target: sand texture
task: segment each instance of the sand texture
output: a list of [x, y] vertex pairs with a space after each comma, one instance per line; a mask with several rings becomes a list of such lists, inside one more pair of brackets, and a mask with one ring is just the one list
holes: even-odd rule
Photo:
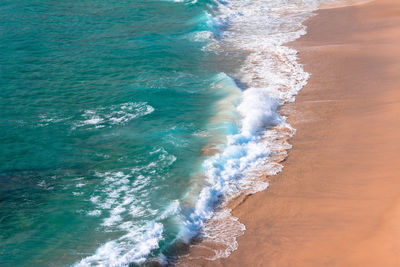
[[183, 266], [337, 266], [400, 266], [400, 0], [378, 0], [366, 4], [346, 7], [323, 9], [314, 17], [308, 21], [308, 34], [291, 45], [300, 52], [299, 56], [306, 70], [312, 74], [308, 84], [297, 97], [296, 102], [285, 106], [280, 111], [289, 117], [289, 121], [297, 130], [295, 137], [290, 141], [293, 146], [280, 174], [270, 178], [271, 184], [267, 190], [248, 197], [234, 208], [233, 212], [247, 227], [245, 234], [238, 239], [239, 247], [229, 258], [215, 261], [197, 260], [184, 261]]

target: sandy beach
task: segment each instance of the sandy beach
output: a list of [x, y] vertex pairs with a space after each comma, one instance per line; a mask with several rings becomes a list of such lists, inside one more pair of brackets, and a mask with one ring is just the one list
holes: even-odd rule
[[343, 7], [331, 7], [319, 10], [307, 23], [308, 33], [290, 46], [299, 51], [300, 60], [306, 71], [312, 74], [308, 84], [297, 97], [295, 102], [283, 107], [281, 112], [288, 116], [290, 124], [298, 130], [290, 142], [293, 146], [280, 174], [269, 178], [272, 182], [267, 190], [250, 196], [233, 209], [233, 213], [247, 228], [245, 234], [238, 239], [239, 248], [227, 258], [214, 261], [192, 260], [183, 264], [190, 266], [395, 266], [400, 266], [400, 90], [400, 2], [396, 0], [378, 0], [366, 4]]

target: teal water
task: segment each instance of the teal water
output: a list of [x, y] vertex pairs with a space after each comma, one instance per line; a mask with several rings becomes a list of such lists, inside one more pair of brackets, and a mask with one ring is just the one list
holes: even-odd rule
[[[297, 51], [285, 46], [307, 32], [303, 23], [321, 3], [332, 0], [188, 0], [76, 1], [2, 0], [0, 4], [0, 266], [133, 266], [156, 262], [162, 265], [174, 265], [188, 247], [199, 247], [209, 260], [229, 256], [238, 246], [236, 238], [244, 233], [245, 228], [224, 204], [241, 193], [253, 194], [269, 187], [264, 176], [277, 174], [283, 167], [280, 163], [291, 147], [287, 140], [296, 132], [277, 110], [282, 105], [293, 100], [309, 77], [297, 60]], [[191, 254], [182, 256], [190, 261]]]
[[205, 159], [200, 150], [211, 141], [210, 132], [223, 134], [235, 130], [229, 120], [209, 123], [217, 111], [216, 104], [230, 92], [223, 90], [221, 84], [234, 85], [222, 72], [232, 73], [244, 55], [237, 51], [218, 53], [206, 48], [210, 40], [199, 38], [201, 33], [218, 35], [219, 30], [206, 13], [212, 14], [215, 6], [211, 1], [185, 2], [147, 1], [46, 1], [28, 0], [18, 1], [2, 0], [0, 7], [0, 266], [53, 266], [103, 264], [108, 265], [112, 260], [116, 264], [142, 263], [153, 258], [167, 262], [174, 258], [186, 231], [197, 231], [195, 223], [184, 229], [180, 217], [190, 213], [193, 207], [184, 204], [191, 192], [196, 192], [196, 178], [201, 172], [201, 162]]

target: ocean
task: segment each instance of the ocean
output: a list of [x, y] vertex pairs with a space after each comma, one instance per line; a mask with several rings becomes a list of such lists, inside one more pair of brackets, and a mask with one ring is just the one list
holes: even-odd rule
[[297, 52], [283, 45], [307, 33], [303, 23], [319, 5], [317, 0], [218, 0], [168, 1], [164, 0], [100, 1], [88, 0], [74, 1], [2, 0], [0, 6], [0, 266], [124, 266], [158, 262], [163, 265], [176, 263], [185, 247], [200, 239], [215, 243], [212, 259], [227, 256], [238, 247], [236, 237], [244, 233], [246, 227], [231, 215], [225, 203], [244, 192], [254, 193], [269, 187], [264, 175], [273, 175], [282, 169], [281, 162], [290, 146], [287, 140], [296, 132], [277, 111], [280, 106], [293, 100], [298, 91], [305, 85], [309, 76], [297, 61]]

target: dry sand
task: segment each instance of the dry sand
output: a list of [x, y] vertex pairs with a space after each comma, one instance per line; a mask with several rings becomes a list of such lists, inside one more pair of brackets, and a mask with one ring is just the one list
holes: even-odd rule
[[322, 9], [308, 23], [308, 34], [291, 45], [300, 51], [301, 61], [312, 75], [307, 86], [299, 94], [295, 103], [287, 105], [281, 110], [298, 131], [292, 140], [293, 148], [284, 164], [283, 172], [271, 178], [271, 186], [265, 191], [252, 195], [232, 211], [247, 227], [245, 234], [239, 238], [239, 248], [228, 258], [215, 261], [195, 260], [184, 263], [190, 266], [314, 266], [377, 266], [381, 267], [400, 266], [400, 0], [377, 0], [367, 4], [341, 8]]

